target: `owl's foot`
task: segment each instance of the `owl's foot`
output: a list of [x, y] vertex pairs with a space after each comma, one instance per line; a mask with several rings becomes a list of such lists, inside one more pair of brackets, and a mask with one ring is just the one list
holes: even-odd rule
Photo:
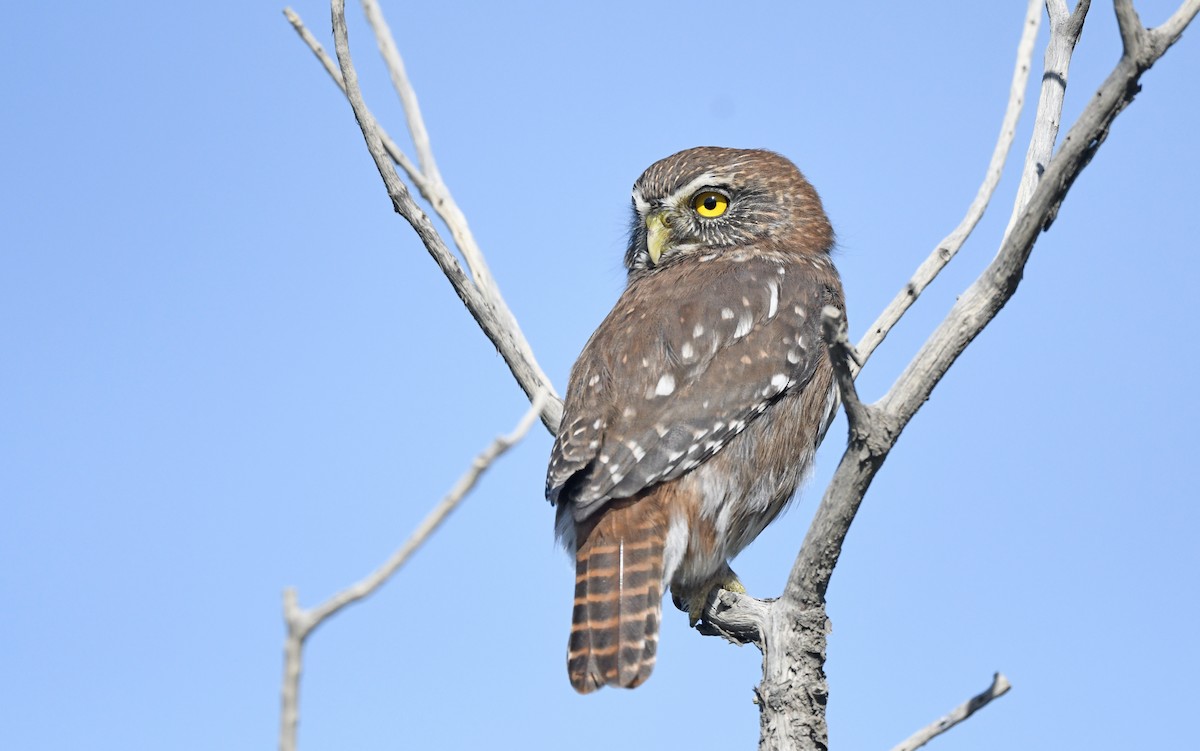
[[677, 608], [688, 613], [690, 627], [694, 627], [700, 621], [710, 599], [720, 590], [724, 590], [742, 594], [746, 594], [746, 589], [728, 565], [724, 565], [721, 569], [708, 579], [695, 586], [672, 586], [672, 601]]

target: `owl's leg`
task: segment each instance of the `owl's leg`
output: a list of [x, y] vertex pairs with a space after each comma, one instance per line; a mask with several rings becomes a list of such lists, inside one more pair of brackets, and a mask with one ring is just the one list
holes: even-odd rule
[[695, 627], [700, 620], [710, 600], [720, 589], [741, 594], [747, 593], [745, 588], [727, 563], [723, 563], [720, 569], [708, 578], [697, 583], [674, 583], [671, 588], [673, 604], [680, 610], [688, 613], [690, 627]]

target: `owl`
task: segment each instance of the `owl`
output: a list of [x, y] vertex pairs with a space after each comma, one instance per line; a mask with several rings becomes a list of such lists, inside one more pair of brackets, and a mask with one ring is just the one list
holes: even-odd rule
[[648, 679], [655, 661], [663, 593], [669, 585], [676, 604], [690, 612], [693, 626], [715, 588], [745, 592], [727, 564], [782, 512], [803, 479], [837, 406], [832, 367], [822, 335], [821, 310], [826, 305], [845, 311], [842, 285], [830, 258], [835, 236], [817, 193], [793, 163], [770, 151], [704, 147], [681, 151], [650, 166], [632, 186], [632, 230], [625, 258], [628, 285], [575, 362], [547, 472], [546, 496], [556, 507], [556, 533], [576, 561], [576, 585], [567, 663], [570, 683], [582, 694], [606, 685], [634, 687]]

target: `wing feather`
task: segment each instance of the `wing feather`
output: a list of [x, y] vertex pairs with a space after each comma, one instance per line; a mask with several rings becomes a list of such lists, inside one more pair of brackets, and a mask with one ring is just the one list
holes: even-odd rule
[[629, 497], [652, 485], [678, 477], [719, 451], [776, 400], [807, 385], [826, 350], [820, 338], [820, 311], [827, 298], [821, 267], [785, 262], [761, 255], [743, 260], [721, 257], [662, 269], [653, 285], [630, 285], [584, 349], [571, 374], [562, 424], [552, 452], [547, 478], [547, 497], [553, 502], [572, 502], [576, 519], [586, 518], [609, 499]]

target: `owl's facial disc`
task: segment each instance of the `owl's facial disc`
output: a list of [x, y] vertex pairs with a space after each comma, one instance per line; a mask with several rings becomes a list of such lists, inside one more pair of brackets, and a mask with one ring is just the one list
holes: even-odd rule
[[667, 209], [659, 209], [647, 214], [645, 221], [647, 232], [647, 249], [651, 263], [656, 266], [667, 247], [670, 239], [670, 217]]

